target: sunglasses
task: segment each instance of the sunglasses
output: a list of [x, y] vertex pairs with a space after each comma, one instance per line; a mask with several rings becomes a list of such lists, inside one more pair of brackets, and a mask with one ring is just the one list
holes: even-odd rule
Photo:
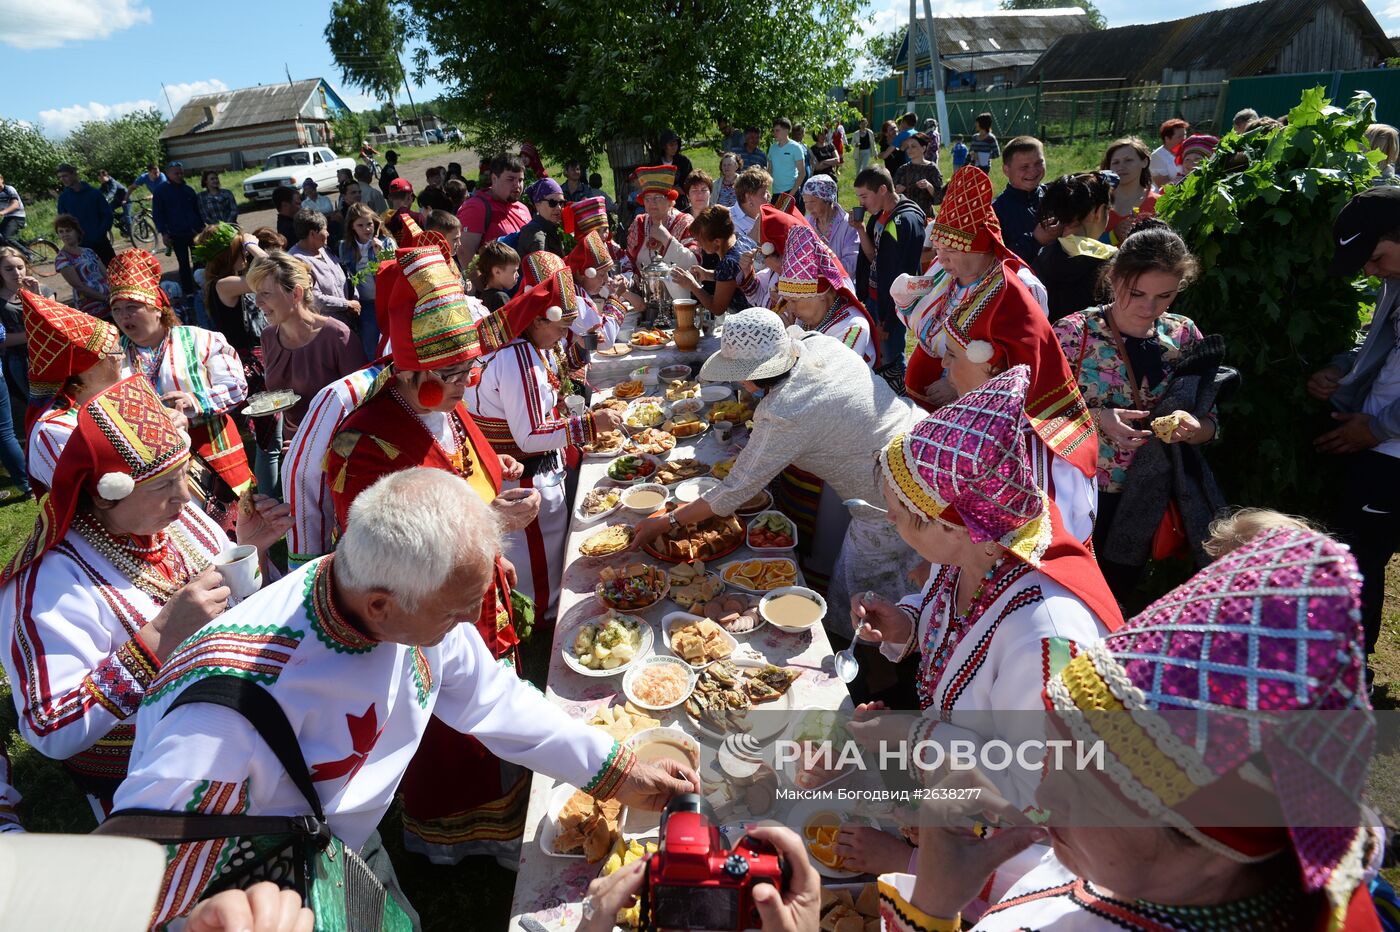
[[563, 199], [548, 199], [544, 202], [555, 208], [561, 208], [566, 205], [567, 201]]

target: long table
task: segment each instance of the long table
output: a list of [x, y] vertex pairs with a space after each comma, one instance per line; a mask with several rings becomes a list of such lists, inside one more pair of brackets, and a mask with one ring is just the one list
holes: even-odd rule
[[[513, 905], [511, 928], [525, 928], [520, 921], [528, 917], [550, 931], [573, 932], [581, 920], [580, 904], [590, 881], [597, 876], [602, 864], [590, 864], [581, 858], [559, 858], [543, 853], [537, 841], [556, 782], [539, 773], [533, 775]], [[604, 520], [580, 522], [576, 515], [571, 519], [558, 616], [546, 691], [547, 697], [575, 717], [587, 720], [601, 707], [626, 701], [621, 692], [622, 675], [604, 678], [586, 677], [572, 671], [562, 660], [563, 634], [577, 616], [599, 606], [593, 592], [599, 570], [579, 557], [578, 547], [585, 538], [608, 523], [624, 521], [633, 525], [640, 519], [623, 510]], [[801, 634], [784, 633], [767, 625], [739, 638], [741, 651], [747, 644], [770, 662], [803, 671], [791, 688], [794, 709], [852, 710], [846, 685], [834, 676], [831, 643], [820, 624]], [[665, 366], [683, 362], [698, 372], [700, 362], [718, 348], [718, 338], [709, 338], [692, 354], [669, 348], [636, 351], [624, 357], [595, 357], [589, 373], [598, 397], [606, 397], [613, 386], [640, 365]], [[747, 436], [739, 433], [729, 445], [721, 445], [710, 432], [692, 441], [680, 441], [668, 458], [693, 457], [712, 464], [732, 454]], [[700, 740], [705, 762], [713, 760], [717, 745], [698, 731], [680, 708], [666, 713], [652, 713], [664, 725], [677, 727]], [[654, 653], [667, 653], [659, 626], [660, 618], [681, 608], [668, 599], [643, 612], [628, 612], [645, 618], [654, 630]], [[579, 496], [606, 480], [606, 459], [589, 459], [580, 468]], [[743, 546], [723, 562], [754, 554]], [[647, 562], [666, 566], [654, 558], [636, 554]], [[529, 932], [539, 932], [532, 922]]]

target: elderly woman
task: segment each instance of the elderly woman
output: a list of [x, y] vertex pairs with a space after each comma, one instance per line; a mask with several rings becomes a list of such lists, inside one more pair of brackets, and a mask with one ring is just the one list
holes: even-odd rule
[[[1203, 335], [1190, 319], [1168, 311], [1198, 267], [1180, 236], [1165, 227], [1139, 230], [1127, 239], [1107, 267], [1113, 301], [1064, 317], [1054, 328], [1098, 431], [1099, 512], [1094, 533], [1095, 547], [1106, 576], [1119, 599], [1126, 599], [1135, 587], [1150, 556], [1152, 536], [1176, 502], [1188, 541], [1196, 545], [1206, 537], [1206, 525], [1222, 503], [1200, 455], [1188, 456], [1188, 449], [1209, 442], [1216, 434], [1214, 374], [1221, 348], [1202, 345]], [[1156, 481], [1134, 495], [1130, 511], [1121, 514], [1135, 461], [1146, 449], [1152, 453], [1147, 465]], [[1189, 482], [1178, 457], [1188, 458], [1201, 471]], [[1185, 445], [1172, 456], [1162, 444]], [[1122, 533], [1131, 539], [1111, 544]], [[1166, 466], [1168, 458], [1178, 464], [1175, 470]]]
[[223, 511], [252, 481], [240, 434], [230, 414], [247, 396], [247, 384], [241, 362], [230, 344], [218, 333], [180, 324], [158, 282], [161, 274], [159, 263], [152, 254], [139, 250], [129, 250], [117, 256], [109, 266], [113, 318], [121, 333], [127, 369], [148, 379], [164, 403], [183, 414], [189, 421], [193, 456], [207, 466], [221, 482], [206, 482], [203, 492], [214, 497], [204, 504], [228, 521]]
[[637, 201], [644, 209], [634, 218], [628, 233], [626, 252], [630, 271], [637, 273], [659, 257], [672, 265], [692, 266], [699, 260], [698, 251], [689, 232], [692, 217], [674, 207], [679, 196], [676, 189], [677, 169], [673, 164], [638, 168], [634, 174], [639, 187]]
[[[926, 741], [938, 733], [940, 719], [956, 712], [988, 712], [983, 738], [1024, 736], [1028, 721], [1016, 712], [1043, 709], [1042, 692], [1066, 661], [1122, 624], [1121, 614], [1088, 549], [1065, 531], [1057, 509], [1037, 486], [1021, 434], [1031, 373], [1018, 365], [929, 416], [910, 432], [896, 437], [880, 452], [878, 471], [889, 520], [909, 545], [934, 567], [922, 591], [895, 602], [868, 592], [851, 599], [851, 617], [860, 638], [880, 644], [885, 657], [897, 662], [919, 653], [918, 694], [924, 714], [906, 732], [911, 741]], [[869, 829], [844, 828], [837, 842], [855, 871], [901, 870], [910, 850], [901, 840]], [[1026, 784], [1029, 774], [1012, 775], [1021, 806], [1031, 803], [1035, 786]]]
[[32, 412], [37, 412], [28, 431], [28, 466], [31, 483], [45, 490], [51, 486], [60, 455], [76, 428], [79, 407], [130, 373], [125, 370], [119, 332], [115, 326], [38, 295], [23, 292], [25, 330], [35, 336], [31, 344], [30, 381]]
[[1113, 172], [1119, 180], [1111, 195], [1107, 231], [1115, 245], [1127, 237], [1140, 219], [1154, 214], [1157, 195], [1152, 186], [1149, 152], [1144, 142], [1136, 137], [1125, 137], [1109, 143], [1099, 169]]
[[79, 221], [69, 214], [58, 214], [53, 221], [53, 229], [63, 245], [54, 258], [54, 268], [73, 289], [72, 304], [84, 312], [97, 317], [109, 318], [108, 293], [109, 289], [105, 265], [93, 250], [82, 245], [84, 234]]
[[301, 258], [309, 267], [322, 311], [357, 331], [361, 306], [357, 298], [350, 297], [352, 292], [343, 268], [337, 258], [327, 248], [329, 236], [326, 216], [315, 209], [303, 207], [294, 215], [293, 224], [297, 241], [288, 251], [290, 255]]
[[750, 306], [776, 308], [778, 297], [775, 286], [780, 271], [789, 233], [792, 229], [805, 224], [805, 220], [795, 207], [786, 210], [770, 204], [760, 206], [758, 217], [750, 232], [752, 240], [757, 248], [744, 255], [741, 263], [740, 286]]
[[854, 283], [814, 228], [795, 224], [787, 236], [783, 262], [776, 286], [779, 302], [779, 313], [807, 329], [827, 334], [850, 348], [873, 368], [878, 368], [878, 343], [874, 340], [875, 327], [868, 311], [856, 296]]
[[1096, 171], [1061, 176], [1046, 186], [1039, 210], [1040, 223], [1046, 228], [1059, 226], [1059, 237], [1040, 250], [1032, 265], [1035, 274], [1044, 284], [1048, 294], [1050, 319], [1054, 321], [1095, 304], [1103, 266], [1114, 254], [1114, 248], [1101, 240], [1108, 228], [1112, 195], [1119, 178], [1110, 172]]
[[858, 232], [849, 223], [846, 211], [839, 203], [837, 185], [832, 176], [818, 174], [804, 182], [803, 191], [807, 222], [813, 227], [840, 262], [848, 275], [854, 276], [860, 247]]
[[738, 204], [736, 185], [741, 168], [740, 158], [732, 152], [726, 152], [720, 157], [719, 168], [720, 176], [715, 181], [712, 188], [711, 203], [728, 208]]
[[[772, 311], [755, 308], [728, 315], [720, 348], [700, 369], [701, 380], [737, 382], [761, 397], [753, 417], [753, 434], [726, 479], [702, 498], [682, 506], [670, 515], [643, 519], [636, 531], [638, 548], [673, 527], [698, 523], [714, 515], [727, 516], [762, 491], [790, 464], [830, 484], [841, 499], [879, 500], [872, 465], [874, 453], [916, 423], [914, 407], [896, 396], [859, 356], [828, 335], [812, 332], [794, 338]], [[832, 604], [844, 604], [852, 591], [870, 589], [894, 599], [905, 590], [905, 576], [919, 560], [901, 543], [895, 529], [867, 508], [857, 508], [852, 514], [829, 589]]]
[[[102, 819], [125, 772], [133, 731], [130, 721], [160, 666], [178, 644], [224, 611], [231, 593], [214, 561], [232, 545], [217, 525], [189, 501], [190, 439], [173, 424], [145, 377], [132, 376], [93, 397], [78, 409], [76, 428], [62, 454], [52, 485], [30, 537], [0, 575], [0, 636], [5, 646], [0, 659], [12, 684], [21, 733], [42, 754], [64, 762]], [[289, 509], [260, 496], [251, 509], [238, 509], [238, 539], [257, 548], [266, 571], [266, 551], [286, 530]]]
[[[892, 932], [939, 932], [964, 928], [958, 915], [1004, 859], [1047, 835], [1053, 850], [972, 927], [979, 932], [1014, 930], [1273, 930], [1373, 932], [1381, 928], [1367, 885], [1367, 860], [1374, 855], [1374, 821], [1359, 807], [1374, 742], [1374, 721], [1364, 685], [1362, 634], [1357, 619], [1361, 579], [1346, 548], [1315, 531], [1284, 528], [1263, 533], [1174, 590], [1111, 636], [1072, 659], [1050, 682], [1044, 696], [1056, 714], [1050, 725], [1063, 737], [1103, 747], [1106, 766], [1083, 771], [1050, 768], [1036, 795], [1049, 817], [1048, 831], [1020, 821], [985, 838], [942, 824], [921, 826], [916, 875], [881, 876], [882, 911]], [[1309, 712], [1324, 712], [1328, 724], [1309, 735], [1300, 722], [1316, 722]], [[977, 806], [998, 808], [987, 792]]]
[[568, 201], [561, 187], [554, 179], [546, 177], [535, 182], [525, 192], [527, 199], [534, 209], [536, 215], [520, 230], [515, 248], [522, 258], [541, 249], [563, 258], [564, 250], [560, 235], [563, 210]]

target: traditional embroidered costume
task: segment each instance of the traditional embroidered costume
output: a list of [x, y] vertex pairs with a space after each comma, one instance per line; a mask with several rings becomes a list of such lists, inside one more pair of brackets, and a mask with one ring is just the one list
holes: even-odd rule
[[[679, 211], [672, 206], [663, 222], [665, 229], [672, 237], [658, 256], [666, 262], [688, 268], [697, 263], [700, 257], [689, 230], [693, 219], [689, 213]], [[632, 272], [636, 274], [658, 257], [651, 243], [654, 225], [650, 216], [643, 210], [635, 217], [629, 230], [626, 258]], [[662, 193], [674, 203], [679, 196], [675, 188], [676, 166], [664, 165], [638, 168], [636, 173], [641, 189], [636, 197], [640, 204], [647, 193]]]
[[[1193, 843], [1242, 864], [1281, 858], [1279, 876], [1295, 878], [1246, 899], [1214, 906], [1177, 906], [1116, 898], [1066, 869], [1052, 852], [975, 925], [977, 932], [1009, 932], [1024, 929], [1065, 930], [1338, 930], [1377, 932], [1381, 928], [1363, 876], [1368, 832], [1359, 804], [1373, 747], [1375, 725], [1364, 685], [1364, 658], [1358, 608], [1361, 579], [1352, 556], [1341, 545], [1316, 532], [1277, 528], [1260, 534], [1163, 597], [1103, 642], [1087, 646], [1053, 678], [1045, 693], [1065, 732], [1079, 740], [1104, 743], [1107, 766], [1090, 772], [1120, 804], [1184, 834]], [[906, 874], [881, 877], [882, 915], [891, 931], [960, 928], [955, 919], [928, 918], [909, 904], [915, 880]], [[1275, 827], [1218, 827], [1213, 823], [1248, 797], [1251, 806], [1277, 806]], [[1323, 727], [1303, 712], [1330, 712]]]
[[[523, 767], [572, 783], [605, 800], [616, 792], [636, 759], [603, 732], [572, 719], [494, 657], [473, 625], [458, 625], [438, 645], [422, 648], [373, 641], [351, 625], [334, 603], [333, 555], [319, 559], [259, 593], [192, 637], [169, 659], [140, 708], [131, 773], [117, 795], [118, 807], [229, 814], [295, 814], [304, 812], [304, 799], [268, 746], [238, 713], [216, 705], [187, 704], [166, 712], [184, 687], [209, 674], [228, 674], [253, 680], [270, 692], [289, 718], [333, 832], [350, 848], [362, 848], [389, 807], [409, 761], [434, 716], [456, 733], [473, 735], [495, 753]], [[185, 844], [172, 849], [155, 918], [157, 924], [187, 912], [220, 868], [228, 840]], [[443, 778], [470, 779], [460, 772]]]
[[[431, 467], [461, 476], [488, 505], [501, 492], [501, 461], [461, 403], [451, 412], [417, 412], [401, 394], [393, 373], [443, 369], [469, 362], [499, 342], [481, 339], [482, 329], [471, 323], [460, 284], [436, 248], [401, 249], [377, 281], [390, 284], [388, 321], [394, 347], [393, 368], [374, 381], [375, 393], [342, 421], [326, 453], [324, 479], [339, 527], [344, 528], [351, 504], [360, 493], [384, 475], [415, 467]], [[506, 854], [522, 830], [528, 787], [527, 774], [500, 761], [477, 740], [433, 721], [402, 785], [406, 846], [439, 862], [453, 863], [468, 854]], [[504, 563], [497, 557], [492, 580], [474, 624], [492, 657], [513, 667], [518, 638], [512, 624], [511, 591]], [[413, 296], [410, 308], [399, 307], [407, 294]]]
[[29, 291], [21, 291], [25, 330], [28, 336], [29, 378], [32, 421], [28, 427], [27, 463], [31, 481], [46, 490], [50, 487], [60, 454], [77, 426], [77, 408], [73, 399], [62, 391], [67, 379], [88, 371], [107, 355], [119, 350], [120, 332], [111, 324]]
[[[504, 488], [532, 488], [540, 492], [541, 504], [537, 519], [523, 530], [507, 535], [508, 557], [517, 567], [519, 589], [535, 600], [542, 619], [555, 615], [565, 552], [569, 512], [565, 487], [565, 455], [569, 446], [578, 447], [593, 441], [594, 433], [590, 414], [568, 415], [562, 389], [569, 368], [558, 345], [542, 350], [521, 335], [487, 358], [478, 383], [467, 390], [465, 401], [472, 415], [496, 452], [513, 456], [525, 466], [524, 476], [516, 482], [505, 481]], [[568, 321], [577, 313], [578, 301], [571, 273], [562, 268], [535, 287], [511, 300], [497, 312], [510, 334], [524, 334], [533, 320], [540, 317]]]
[[[237, 497], [253, 482], [238, 428], [229, 413], [247, 398], [247, 386], [242, 363], [232, 347], [221, 334], [191, 326], [174, 326], [157, 347], [140, 347], [124, 336], [121, 341], [130, 371], [146, 377], [160, 397], [172, 392], [186, 392], [194, 398], [198, 409], [190, 418], [190, 433], [194, 455], [207, 464]], [[155, 256], [141, 250], [127, 250], [110, 263], [111, 301], [134, 300], [158, 308], [169, 307], [169, 300], [159, 286], [160, 268]]]
[[878, 345], [874, 337], [874, 324], [868, 312], [855, 294], [853, 282], [840, 263], [813, 228], [805, 225], [794, 225], [787, 235], [782, 267], [777, 283], [779, 299], [799, 299], [833, 291], [836, 295], [834, 303], [822, 321], [810, 329], [827, 334], [850, 348], [874, 369], [878, 364]]
[[133, 733], [130, 718], [161, 665], [139, 634], [171, 597], [230, 545], [226, 536], [207, 516], [188, 503], [166, 530], [151, 538], [109, 534], [89, 510], [78, 510], [83, 494], [119, 500], [140, 484], [161, 480], [180, 468], [189, 457], [189, 438], [176, 431], [148, 382], [136, 375], [95, 396], [79, 409], [77, 427], [58, 464], [52, 491], [43, 497], [34, 530], [0, 577], [0, 642], [6, 646], [0, 659], [11, 682], [22, 736], [45, 755], [63, 761], [79, 786], [92, 796], [100, 819], [125, 771]]
[[583, 282], [606, 276], [614, 267], [614, 260], [604, 233], [596, 228], [578, 236], [575, 247], [564, 259], [573, 276], [581, 299], [601, 317], [600, 332], [600, 342], [610, 344], [615, 341], [628, 309], [620, 297], [612, 295], [606, 285], [595, 295], [590, 295], [583, 286]]

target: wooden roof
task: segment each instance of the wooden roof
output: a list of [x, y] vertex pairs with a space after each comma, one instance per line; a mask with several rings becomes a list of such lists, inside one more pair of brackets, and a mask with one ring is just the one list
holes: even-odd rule
[[[161, 139], [169, 139], [195, 132], [213, 132], [218, 130], [292, 121], [298, 117], [311, 97], [324, 82], [320, 77], [292, 82], [258, 86], [215, 93], [191, 98], [179, 111], [161, 134]], [[327, 98], [332, 105], [346, 106], [327, 84]], [[209, 109], [213, 111], [213, 121], [209, 121]]]

